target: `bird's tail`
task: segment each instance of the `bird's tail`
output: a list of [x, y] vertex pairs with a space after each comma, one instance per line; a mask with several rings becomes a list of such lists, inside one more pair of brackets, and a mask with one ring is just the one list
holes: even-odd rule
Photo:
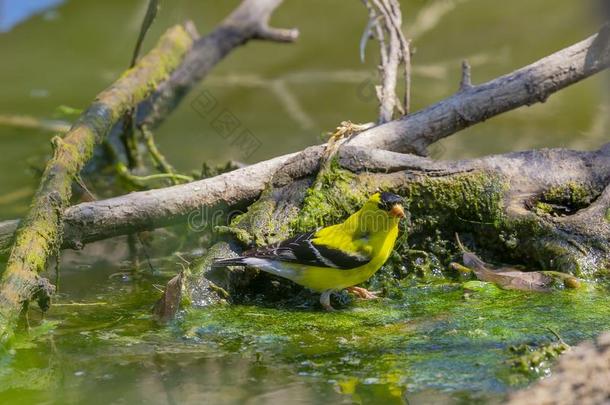
[[216, 267], [237, 266], [244, 266], [248, 264], [245, 261], [246, 257], [236, 257], [234, 258], [220, 259], [216, 260], [212, 263], [212, 267]]

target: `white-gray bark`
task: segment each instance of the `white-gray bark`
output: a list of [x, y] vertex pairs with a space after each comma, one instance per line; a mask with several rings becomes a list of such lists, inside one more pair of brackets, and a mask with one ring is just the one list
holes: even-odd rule
[[[406, 117], [364, 131], [347, 141], [346, 145], [370, 148], [424, 153], [427, 146], [442, 138], [469, 126], [511, 109], [543, 101], [552, 93], [592, 75], [610, 66], [610, 29], [606, 26], [598, 34], [516, 71], [486, 83], [462, 91], [432, 106]], [[186, 219], [190, 213], [200, 210], [213, 210], [221, 207], [243, 205], [255, 200], [276, 171], [291, 159], [302, 159], [306, 156], [293, 153], [262, 162], [212, 178], [162, 189], [134, 193], [106, 200], [75, 205], [67, 210], [64, 217], [65, 226], [64, 247], [78, 247], [85, 243], [123, 234], [149, 229]], [[0, 223], [0, 252], [7, 248], [14, 223]], [[310, 171], [318, 167], [312, 151], [322, 151], [325, 145], [309, 148]]]
[[426, 155], [426, 150], [429, 145], [460, 130], [500, 114], [522, 106], [543, 102], [552, 94], [568, 86], [584, 79], [610, 66], [610, 25], [606, 25], [596, 34], [576, 44], [548, 56], [518, 70], [485, 83], [464, 89], [449, 97], [420, 111], [399, 119], [377, 126], [362, 133], [348, 143], [354, 146], [377, 148]]

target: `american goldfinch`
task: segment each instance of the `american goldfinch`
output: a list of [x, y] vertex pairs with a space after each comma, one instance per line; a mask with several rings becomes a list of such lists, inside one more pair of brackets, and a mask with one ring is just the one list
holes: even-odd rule
[[317, 292], [321, 292], [320, 303], [325, 309], [331, 311], [330, 296], [332, 292], [347, 289], [362, 298], [377, 298], [365, 289], [354, 286], [367, 280], [384, 264], [390, 255], [398, 235], [399, 220], [405, 216], [401, 197], [391, 193], [383, 192], [372, 195], [359, 211], [353, 214], [342, 223], [294, 236], [279, 243], [247, 251], [239, 257], [214, 261], [213, 267], [236, 266], [250, 266], [287, 279]]

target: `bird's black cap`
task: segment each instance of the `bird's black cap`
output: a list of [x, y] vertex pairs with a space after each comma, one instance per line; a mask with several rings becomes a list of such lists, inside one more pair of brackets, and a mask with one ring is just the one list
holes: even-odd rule
[[380, 201], [379, 206], [381, 209], [390, 210], [393, 206], [397, 204], [401, 204], [404, 202], [402, 197], [398, 195], [392, 193], [386, 192], [382, 192], [380, 195]]

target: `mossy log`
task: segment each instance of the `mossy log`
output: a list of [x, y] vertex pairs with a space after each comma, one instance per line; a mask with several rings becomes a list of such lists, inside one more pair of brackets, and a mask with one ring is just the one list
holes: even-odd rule
[[[252, 281], [260, 278], [256, 271], [211, 271], [209, 265], [214, 257], [225, 257], [237, 254], [244, 248], [272, 243], [296, 233], [339, 222], [358, 209], [368, 196], [378, 190], [390, 191], [405, 197], [411, 219], [403, 234], [405, 239], [397, 244], [396, 253], [388, 266], [405, 267], [407, 271], [422, 270], [414, 268], [434, 265], [441, 272], [460, 254], [453, 237], [457, 232], [487, 261], [526, 265], [530, 268], [567, 272], [586, 279], [603, 275], [610, 263], [610, 143], [596, 152], [583, 152], [561, 149], [549, 149], [505, 154], [455, 162], [439, 162], [413, 155], [344, 146], [327, 169], [318, 173], [322, 150], [315, 147], [289, 162], [277, 173], [259, 200], [249, 207], [248, 212], [234, 218], [228, 226], [218, 229], [227, 235], [228, 241], [215, 245], [202, 260], [194, 265], [185, 279], [186, 289], [194, 306], [226, 298], [224, 291], [236, 298], [244, 292]], [[425, 263], [416, 265], [408, 259], [413, 251], [427, 252]]]
[[64, 137], [56, 137], [52, 140], [54, 152], [46, 167], [28, 215], [20, 224], [16, 232], [12, 249], [0, 285], [0, 342], [4, 341], [11, 331], [13, 323], [25, 303], [37, 295], [42, 301], [46, 299], [38, 273], [45, 269], [48, 260], [61, 246], [63, 211], [69, 206], [72, 183], [82, 168], [91, 157], [95, 146], [101, 143], [115, 123], [119, 121], [126, 111], [149, 96], [179, 65], [186, 52], [190, 49], [193, 39], [182, 26], [175, 26], [167, 31], [160, 39], [157, 45], [131, 69], [125, 72], [115, 83], [98, 95], [94, 102], [80, 117]]

